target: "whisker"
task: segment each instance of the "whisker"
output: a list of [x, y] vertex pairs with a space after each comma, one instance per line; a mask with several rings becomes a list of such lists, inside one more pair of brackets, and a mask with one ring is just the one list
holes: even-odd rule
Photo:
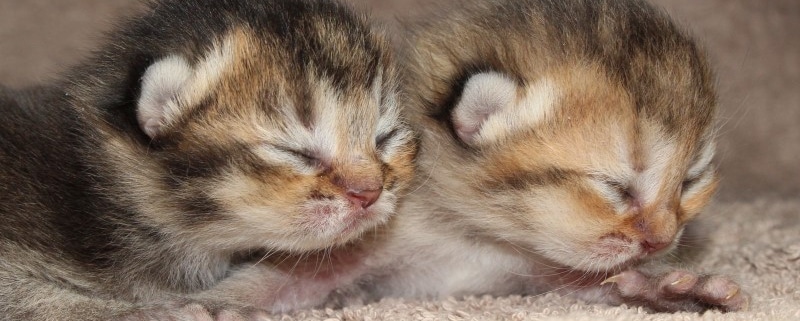
[[441, 155], [441, 143], [437, 142], [436, 147], [436, 156], [431, 167], [426, 176], [424, 181], [417, 185], [415, 189], [410, 191], [404, 195], [399, 196], [404, 197], [414, 194], [427, 184], [431, 179], [436, 168], [439, 162]]

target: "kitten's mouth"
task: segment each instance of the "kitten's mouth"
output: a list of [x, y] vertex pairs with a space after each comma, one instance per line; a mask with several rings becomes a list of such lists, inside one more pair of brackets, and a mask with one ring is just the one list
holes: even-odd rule
[[311, 215], [310, 220], [316, 222], [308, 225], [309, 230], [323, 235], [327, 235], [333, 239], [338, 243], [343, 243], [348, 241], [363, 230], [368, 229], [378, 224], [382, 215], [380, 211], [370, 208], [340, 207], [322, 206]]
[[650, 253], [644, 250], [635, 249], [627, 251], [593, 252], [591, 256], [593, 257], [595, 263], [588, 266], [580, 266], [574, 268], [581, 270], [599, 272], [622, 271], [664, 254], [668, 252], [667, 250]]
[[581, 251], [575, 251], [586, 253], [583, 255], [579, 255], [573, 258], [567, 265], [577, 270], [595, 273], [599, 272], [603, 273], [611, 271], [620, 271], [642, 263], [643, 261], [652, 257], [652, 254], [642, 250], [637, 244], [627, 239], [614, 237], [615, 238], [603, 238], [598, 242]]
[[[589, 260], [594, 262], [589, 264], [581, 264], [579, 268], [583, 270], [601, 270], [610, 271], [624, 269], [641, 263], [644, 261], [667, 253], [672, 246], [674, 241], [668, 243], [666, 242], [654, 245], [652, 243], [631, 238], [621, 234], [614, 233], [609, 235], [602, 237], [589, 248]], [[584, 269], [583, 265], [587, 265]]]

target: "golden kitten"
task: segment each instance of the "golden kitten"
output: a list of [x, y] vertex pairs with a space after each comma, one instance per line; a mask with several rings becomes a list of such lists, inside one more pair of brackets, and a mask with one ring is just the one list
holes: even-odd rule
[[745, 309], [748, 298], [732, 280], [722, 276], [701, 276], [681, 269], [652, 275], [638, 266], [673, 250], [686, 226], [708, 203], [718, 183], [714, 164], [713, 116], [716, 105], [713, 76], [705, 57], [693, 39], [673, 23], [666, 14], [642, 1], [586, 0], [553, 1], [531, 0], [505, 0], [468, 3], [415, 29], [403, 61], [409, 72], [405, 81], [413, 121], [422, 134], [417, 186], [402, 204], [398, 215], [372, 242], [364, 244], [366, 259], [354, 286], [342, 286], [331, 299], [398, 297], [425, 298], [488, 294], [535, 294], [558, 291], [601, 302], [642, 304], [657, 310]]

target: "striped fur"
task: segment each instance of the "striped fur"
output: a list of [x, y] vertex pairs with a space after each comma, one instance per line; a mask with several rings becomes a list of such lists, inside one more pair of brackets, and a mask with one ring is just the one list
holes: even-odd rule
[[342, 245], [389, 219], [412, 176], [416, 142], [398, 109], [396, 75], [387, 44], [364, 17], [339, 4], [321, 0], [230, 1], [152, 1], [145, 13], [123, 24], [90, 59], [68, 72], [62, 81], [40, 89], [0, 92], [3, 113], [0, 160], [0, 217], [0, 320], [124, 320], [202, 318], [235, 305], [285, 309], [302, 302], [287, 284], [299, 278], [279, 266], [277, 256], [300, 255]]

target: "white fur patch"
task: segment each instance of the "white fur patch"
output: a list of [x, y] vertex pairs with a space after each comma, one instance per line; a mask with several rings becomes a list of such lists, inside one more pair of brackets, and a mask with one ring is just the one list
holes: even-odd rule
[[642, 142], [640, 142], [644, 147], [644, 171], [637, 176], [633, 185], [642, 204], [650, 204], [658, 199], [660, 190], [664, 184], [668, 182], [667, 177], [676, 173], [671, 172], [671, 167], [676, 166], [673, 162], [674, 156], [678, 151], [677, 143], [672, 140], [660, 131], [658, 126], [651, 124], [647, 126], [643, 126]]
[[194, 74], [190, 82], [188, 83], [183, 97], [188, 103], [193, 105], [198, 103], [208, 95], [217, 84], [227, 70], [230, 70], [231, 66], [235, 60], [235, 50], [236, 46], [235, 41], [236, 37], [232, 36], [228, 36], [221, 45], [215, 45], [213, 49], [207, 53], [204, 59], [196, 66]]
[[343, 135], [341, 125], [346, 120], [347, 114], [342, 112], [343, 108], [340, 108], [341, 98], [327, 81], [320, 80], [317, 83], [314, 93], [314, 101], [315, 119], [313, 120], [312, 139], [315, 150], [319, 153], [319, 157], [326, 161], [330, 161], [337, 157], [337, 150], [341, 149], [340, 144], [347, 144], [341, 141]]
[[178, 55], [171, 55], [161, 59], [151, 65], [145, 72], [142, 78], [142, 90], [137, 106], [137, 119], [142, 130], [151, 138], [157, 135], [179, 115], [198, 103], [206, 97], [232, 63], [234, 50], [233, 37], [228, 37], [221, 46], [215, 46], [195, 68], [189, 65], [185, 58]]

